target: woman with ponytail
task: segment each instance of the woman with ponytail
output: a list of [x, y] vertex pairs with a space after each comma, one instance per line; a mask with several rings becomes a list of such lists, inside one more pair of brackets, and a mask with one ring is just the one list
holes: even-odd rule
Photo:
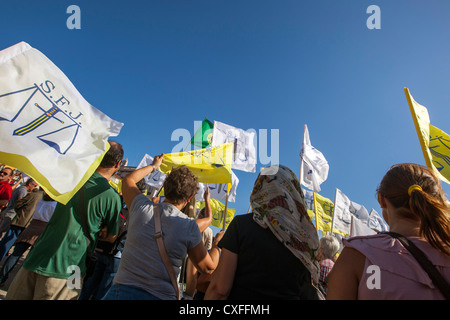
[[[343, 241], [345, 246], [329, 276], [329, 283], [327, 299], [386, 299], [390, 300], [405, 299], [435, 300], [444, 298], [443, 294], [436, 286], [416, 259], [402, 244], [398, 239], [388, 234], [381, 233], [376, 235], [354, 237]], [[390, 231], [405, 237], [423, 252], [442, 276], [446, 282], [450, 282], [450, 224], [449, 203], [441, 187], [440, 181], [428, 168], [415, 164], [404, 163], [392, 166], [382, 180], [377, 191], [378, 200], [382, 209], [384, 219], [390, 227]]]

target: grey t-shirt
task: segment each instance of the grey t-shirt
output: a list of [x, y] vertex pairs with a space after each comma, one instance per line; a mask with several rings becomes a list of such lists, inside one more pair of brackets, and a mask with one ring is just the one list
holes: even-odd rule
[[[153, 215], [154, 206], [153, 202], [143, 195], [139, 195], [134, 199], [129, 212], [127, 237], [118, 271], [114, 279], [114, 284], [128, 285], [140, 288], [163, 300], [171, 300], [176, 299], [176, 295], [167, 272], [160, 256], [154, 234], [155, 233]], [[194, 219], [188, 217], [171, 204], [161, 202], [160, 206], [162, 231], [164, 244], [178, 277], [183, 260], [188, 250], [196, 246], [203, 240], [197, 224]]]
[[25, 186], [20, 186], [13, 190], [11, 197], [3, 213], [7, 217], [11, 218], [12, 219], [15, 217], [16, 213], [14, 209], [14, 206], [17, 200], [26, 196], [27, 196], [28, 192]]

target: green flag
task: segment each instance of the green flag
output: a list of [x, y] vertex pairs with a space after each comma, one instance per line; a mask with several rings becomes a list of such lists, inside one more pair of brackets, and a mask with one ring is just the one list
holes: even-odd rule
[[214, 126], [212, 122], [211, 122], [205, 118], [202, 123], [202, 125], [197, 131], [191, 140], [191, 144], [202, 148], [205, 148], [210, 146], [212, 141], [213, 125]]

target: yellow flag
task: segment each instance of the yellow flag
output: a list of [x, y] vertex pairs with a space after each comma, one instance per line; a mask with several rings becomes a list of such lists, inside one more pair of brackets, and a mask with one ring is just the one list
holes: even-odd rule
[[450, 184], [450, 136], [442, 130], [431, 125], [427, 108], [419, 104], [414, 100], [409, 91], [408, 88], [404, 88], [406, 96], [414, 122], [427, 167], [434, 171], [437, 176], [443, 181]]
[[173, 153], [164, 155], [164, 159], [159, 169], [163, 173], [168, 174], [173, 168], [185, 165], [198, 177], [199, 182], [208, 183], [231, 183], [231, 168], [233, 147], [233, 143], [226, 143], [219, 146], [185, 152]]
[[[223, 226], [223, 213], [225, 209], [225, 205], [221, 202], [218, 200], [214, 199], [210, 199], [210, 203], [212, 211], [212, 220], [211, 225], [220, 228], [224, 227]], [[233, 209], [227, 208], [227, 212], [226, 219], [225, 229], [227, 229], [235, 214], [236, 209]], [[201, 209], [205, 207], [205, 203], [203, 200], [202, 202], [198, 201], [196, 204], [197, 209]]]
[[329, 199], [322, 196], [315, 192], [314, 193], [314, 205], [316, 221], [316, 226], [317, 230], [321, 230], [325, 232], [331, 232], [332, 218], [333, 214], [334, 206], [333, 202]]

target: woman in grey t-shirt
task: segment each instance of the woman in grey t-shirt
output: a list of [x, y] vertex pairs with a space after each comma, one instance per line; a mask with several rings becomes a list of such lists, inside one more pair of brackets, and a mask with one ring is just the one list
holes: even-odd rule
[[[117, 274], [114, 279], [113, 285], [104, 299], [109, 300], [153, 300], [157, 299], [168, 300], [177, 299], [176, 294], [162, 260], [154, 237], [155, 229], [153, 216], [156, 205], [160, 205], [161, 222], [164, 244], [177, 276], [180, 272], [183, 259], [187, 254], [198, 270], [203, 273], [211, 274], [217, 266], [220, 250], [217, 246], [213, 246], [209, 254], [204, 246], [199, 228], [195, 220], [180, 212], [197, 192], [198, 188], [198, 180], [187, 167], [183, 166], [172, 170], [164, 182], [165, 201], [161, 204], [155, 204], [140, 192], [135, 183], [157, 169], [162, 163], [164, 154], [155, 157], [152, 165], [138, 169], [123, 179], [122, 190], [123, 196], [129, 210], [128, 235]], [[209, 192], [205, 198], [207, 210], [211, 211], [209, 200]]]

